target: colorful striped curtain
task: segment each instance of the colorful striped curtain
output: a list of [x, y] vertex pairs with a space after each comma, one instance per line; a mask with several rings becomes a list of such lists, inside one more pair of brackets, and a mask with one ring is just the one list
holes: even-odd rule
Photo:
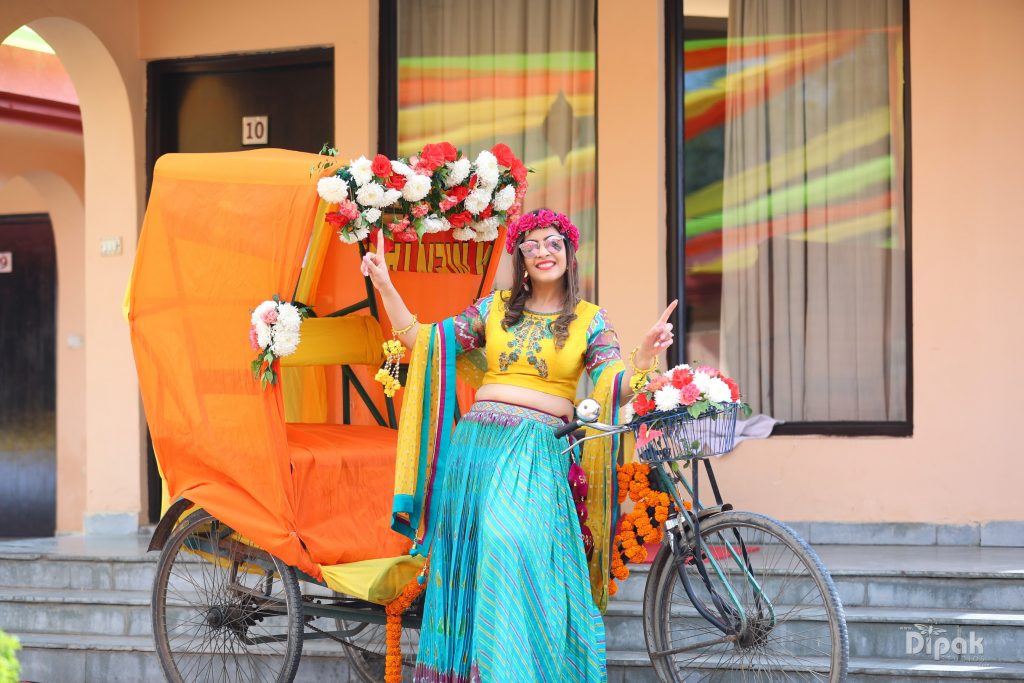
[[902, 2], [898, 0], [732, 0], [728, 20], [727, 67], [722, 89], [724, 144], [721, 222], [722, 241], [721, 348], [723, 366], [736, 378], [755, 409], [788, 421], [897, 421], [906, 419], [906, 293], [903, 203], [903, 133]]
[[[567, 213], [581, 229], [580, 270], [584, 296], [593, 298], [595, 257], [595, 99], [594, 94], [595, 0], [401, 0], [398, 4], [399, 106], [399, 155], [416, 154], [425, 143], [448, 140], [471, 156], [504, 141], [532, 170], [524, 210], [546, 207]], [[508, 287], [511, 274], [510, 264], [503, 262], [495, 286]]]

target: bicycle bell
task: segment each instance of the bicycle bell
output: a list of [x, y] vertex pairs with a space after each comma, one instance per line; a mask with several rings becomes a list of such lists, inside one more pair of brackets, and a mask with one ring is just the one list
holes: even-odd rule
[[600, 404], [595, 400], [591, 398], [587, 398], [580, 402], [576, 409], [576, 415], [579, 421], [586, 423], [591, 423], [596, 421], [600, 414]]

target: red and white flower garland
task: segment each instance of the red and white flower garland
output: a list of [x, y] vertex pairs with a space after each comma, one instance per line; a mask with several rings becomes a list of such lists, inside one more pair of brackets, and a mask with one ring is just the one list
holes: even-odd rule
[[[318, 181], [318, 193], [323, 200], [337, 206], [325, 218], [336, 227], [340, 239], [349, 243], [374, 238], [377, 230], [383, 230], [387, 239], [396, 242], [415, 242], [426, 234], [450, 231], [456, 240], [494, 241], [500, 229], [519, 214], [527, 187], [527, 169], [506, 144], [498, 143], [490, 150], [483, 150], [472, 161], [449, 142], [427, 144], [417, 156], [392, 160], [378, 153], [372, 161], [363, 155]], [[385, 212], [396, 219], [385, 222]]]

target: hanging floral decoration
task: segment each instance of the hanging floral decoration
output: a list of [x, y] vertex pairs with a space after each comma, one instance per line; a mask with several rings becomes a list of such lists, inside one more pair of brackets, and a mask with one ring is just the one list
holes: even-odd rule
[[402, 655], [400, 642], [402, 629], [402, 616], [426, 588], [426, 577], [429, 571], [429, 555], [421, 570], [414, 579], [407, 584], [400, 595], [385, 606], [386, 618], [386, 638], [385, 683], [402, 683]]
[[[319, 180], [317, 187], [320, 197], [334, 207], [324, 216], [336, 229], [341, 240], [348, 243], [376, 239], [376, 232], [381, 229], [389, 242], [414, 242], [431, 233], [451, 232], [454, 239], [462, 241], [494, 241], [500, 228], [519, 215], [527, 186], [527, 168], [504, 142], [482, 151], [472, 160], [449, 142], [427, 144], [418, 155], [393, 160], [379, 153], [372, 160], [362, 156]], [[329, 160], [316, 165], [311, 171], [321, 171], [333, 165]], [[324, 146], [321, 155], [336, 156], [336, 150]]]
[[[626, 580], [630, 570], [625, 566], [627, 562], [640, 563], [647, 559], [646, 543], [660, 543], [663, 538], [662, 524], [667, 520], [674, 504], [667, 493], [651, 488], [649, 480], [650, 468], [648, 464], [633, 462], [617, 467], [618, 491], [618, 500], [621, 505], [629, 497], [634, 503], [634, 509], [621, 520], [619, 533], [614, 537], [613, 544], [614, 552], [611, 559], [612, 579], [609, 584], [609, 596], [614, 595], [619, 590], [615, 580]], [[690, 501], [683, 501], [687, 510], [692, 509]]]
[[259, 380], [263, 388], [277, 383], [277, 373], [273, 366], [276, 360], [294, 353], [300, 341], [300, 328], [303, 320], [313, 314], [310, 308], [298, 302], [282, 302], [277, 294], [272, 299], [263, 302], [251, 311], [249, 337], [251, 348], [259, 353], [251, 363], [251, 370], [255, 379]]

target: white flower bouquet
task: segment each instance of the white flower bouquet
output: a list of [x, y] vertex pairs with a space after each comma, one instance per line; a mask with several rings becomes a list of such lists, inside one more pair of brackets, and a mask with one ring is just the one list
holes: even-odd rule
[[259, 353], [250, 365], [254, 378], [260, 381], [263, 387], [277, 383], [277, 376], [273, 363], [279, 358], [293, 354], [296, 350], [300, 340], [300, 330], [303, 319], [313, 314], [310, 308], [298, 303], [282, 302], [276, 294], [272, 300], [263, 301], [251, 312], [251, 324], [249, 332], [250, 346]]

